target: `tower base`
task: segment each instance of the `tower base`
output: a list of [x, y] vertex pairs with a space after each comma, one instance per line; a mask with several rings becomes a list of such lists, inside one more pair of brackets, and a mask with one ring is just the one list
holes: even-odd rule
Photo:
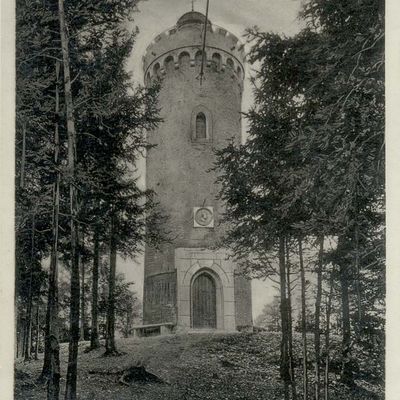
[[[145, 281], [144, 324], [160, 324], [167, 323], [174, 324], [177, 332], [200, 331], [206, 331], [210, 330], [231, 332], [252, 326], [251, 282], [238, 274], [236, 264], [230, 260], [225, 250], [212, 250], [204, 248], [175, 248], [175, 268], [173, 272], [160, 274], [147, 277]], [[167, 297], [163, 292], [164, 289], [171, 292]], [[168, 302], [162, 301], [169, 298]]]

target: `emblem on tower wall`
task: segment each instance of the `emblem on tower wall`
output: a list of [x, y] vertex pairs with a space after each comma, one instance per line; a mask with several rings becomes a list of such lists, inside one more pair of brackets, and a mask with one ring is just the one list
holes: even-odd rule
[[213, 228], [214, 226], [214, 220], [213, 207], [194, 207], [193, 211], [194, 219], [194, 227], [209, 228]]

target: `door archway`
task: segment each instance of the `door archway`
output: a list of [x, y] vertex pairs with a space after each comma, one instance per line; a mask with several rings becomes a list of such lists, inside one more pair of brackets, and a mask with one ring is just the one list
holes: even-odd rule
[[206, 328], [213, 329], [217, 328], [216, 285], [214, 278], [210, 274], [203, 272], [195, 278], [192, 284], [191, 297], [192, 307], [192, 327], [196, 329]]

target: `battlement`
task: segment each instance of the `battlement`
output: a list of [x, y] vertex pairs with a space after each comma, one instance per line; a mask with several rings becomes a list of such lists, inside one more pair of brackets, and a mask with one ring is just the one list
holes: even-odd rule
[[[205, 17], [199, 13], [194, 12], [186, 14], [180, 18], [175, 26], [156, 36], [147, 48], [143, 60], [143, 66], [146, 83], [155, 76], [160, 77], [165, 74], [169, 63], [173, 63], [174, 68], [180, 68], [182, 61], [185, 57], [189, 57], [190, 66], [194, 67], [201, 56], [202, 42]], [[208, 67], [212, 67], [221, 72], [232, 71], [239, 80], [243, 80], [244, 76], [244, 69], [245, 55], [244, 46], [235, 35], [232, 34], [225, 29], [208, 22], [207, 26], [206, 57]]]
[[[153, 79], [159, 79], [165, 77], [169, 71], [187, 67], [199, 68], [202, 60], [202, 51], [196, 46], [190, 46], [170, 51], [157, 58], [155, 58], [145, 71], [145, 84], [149, 85]], [[205, 50], [205, 63], [206, 71], [212, 71], [218, 73], [223, 73], [230, 74], [231, 78], [236, 78], [241, 86], [244, 78], [244, 71], [243, 64], [230, 54], [220, 49], [214, 48], [207, 46]]]

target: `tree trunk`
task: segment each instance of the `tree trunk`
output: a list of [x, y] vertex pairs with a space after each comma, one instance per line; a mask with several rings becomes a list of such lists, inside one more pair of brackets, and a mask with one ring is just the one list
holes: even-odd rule
[[359, 243], [359, 227], [360, 226], [356, 225], [354, 234], [355, 238], [355, 261], [356, 277], [355, 282], [357, 298], [357, 334], [360, 335], [361, 333], [362, 311], [361, 291], [360, 284], [361, 280], [360, 279], [360, 266]]
[[279, 241], [279, 262], [280, 284], [280, 295], [281, 331], [282, 332], [281, 343], [280, 376], [285, 384], [285, 399], [286, 397], [286, 388], [290, 380], [289, 366], [288, 355], [288, 312], [287, 308], [286, 287], [286, 277], [285, 254], [285, 240], [282, 236]]
[[292, 322], [292, 315], [291, 292], [292, 288], [291, 287], [291, 278], [290, 276], [291, 270], [289, 254], [289, 245], [287, 239], [286, 244], [286, 271], [287, 279], [286, 277], [287, 289], [287, 301], [288, 323], [288, 353], [289, 369], [293, 400], [297, 400], [297, 393], [295, 380], [294, 369], [293, 360], [294, 362], [293, 355], [293, 345]]
[[320, 314], [321, 308], [322, 286], [322, 277], [323, 255], [323, 247], [324, 237], [322, 234], [319, 238], [319, 252], [318, 256], [317, 279], [317, 290], [315, 306], [315, 314], [314, 337], [315, 359], [315, 400], [320, 400]]
[[[70, 289], [71, 293], [70, 306], [70, 336], [68, 358], [68, 362], [66, 386], [65, 400], [76, 400], [77, 396], [76, 392], [77, 384], [78, 351], [80, 329], [80, 285], [79, 256], [76, 248], [72, 252], [73, 258], [71, 261], [71, 276]], [[74, 230], [71, 239], [74, 240], [78, 237], [78, 228], [74, 223]]]
[[49, 339], [49, 343], [50, 365], [49, 370], [50, 368], [51, 374], [47, 386], [47, 400], [55, 400], [59, 398], [59, 393], [60, 389], [59, 385], [60, 381], [60, 370], [59, 347], [59, 342], [58, 337], [54, 336], [51, 334]]
[[32, 360], [32, 353], [34, 353], [34, 343], [35, 337], [36, 331], [35, 333], [36, 325], [36, 312], [33, 316], [33, 310], [34, 308], [32, 303], [32, 320], [31, 324], [30, 343], [30, 350], [29, 348], [31, 358]]
[[22, 358], [24, 354], [23, 355], [24, 347], [25, 332], [24, 317], [21, 315], [26, 313], [21, 311], [18, 320], [19, 320], [18, 327], [17, 338], [18, 336], [17, 351], [17, 356], [18, 358]]
[[54, 160], [56, 171], [56, 177], [53, 189], [52, 243], [52, 247], [48, 283], [48, 292], [46, 313], [45, 338], [44, 361], [40, 380], [47, 380], [47, 400], [59, 400], [59, 385], [60, 375], [59, 354], [58, 345], [51, 348], [50, 344], [59, 341], [58, 310], [58, 244], [59, 222], [60, 184], [59, 157], [59, 147], [60, 149], [58, 120], [59, 112], [59, 82], [60, 64], [57, 60], [56, 65], [55, 111], [56, 117], [54, 139]]
[[22, 128], [22, 152], [21, 156], [20, 173], [20, 187], [22, 188], [24, 187], [25, 177], [25, 170], [26, 150], [26, 123], [24, 120]]
[[31, 345], [32, 319], [32, 314], [33, 292], [33, 270], [34, 266], [35, 238], [35, 210], [32, 216], [31, 237], [31, 246], [30, 269], [29, 280], [28, 297], [28, 301], [26, 314], [25, 325], [24, 355], [24, 360], [29, 362], [31, 353]]
[[92, 289], [91, 320], [91, 340], [90, 349], [96, 349], [100, 347], [99, 337], [98, 332], [98, 291], [99, 269], [99, 259], [100, 255], [99, 236], [97, 229], [95, 229], [94, 236], [94, 253], [93, 266]]
[[[81, 257], [81, 280], [82, 278], [81, 285], [81, 300], [80, 298], [81, 306], [81, 317], [80, 336], [80, 340], [85, 340], [86, 315], [85, 304], [85, 265], [83, 260]], [[81, 243], [84, 243], [83, 239]]]
[[27, 321], [26, 321], [28, 310], [27, 312], [27, 307], [25, 311], [25, 316], [23, 326], [22, 348], [21, 351], [22, 349], [21, 357], [24, 358], [24, 361], [27, 361], [27, 359], [25, 355], [26, 351], [28, 337], [29, 335], [29, 331], [27, 325]]
[[307, 400], [308, 396], [308, 372], [307, 365], [308, 357], [307, 350], [306, 319], [306, 286], [304, 265], [303, 256], [302, 240], [300, 239], [298, 240], [299, 252], [300, 265], [301, 283], [301, 328], [302, 332], [303, 354], [303, 399]]
[[34, 359], [37, 360], [38, 360], [39, 343], [40, 339], [40, 313], [39, 315], [40, 309], [40, 298], [38, 297], [37, 301], [36, 320], [36, 335], [35, 348]]
[[58, 8], [62, 54], [63, 58], [64, 86], [66, 113], [68, 144], [68, 165], [69, 179], [70, 201], [70, 223], [71, 245], [71, 289], [70, 312], [70, 335], [65, 397], [65, 400], [76, 400], [77, 396], [76, 392], [77, 380], [78, 352], [79, 332], [79, 314], [80, 286], [79, 255], [77, 250], [78, 236], [78, 229], [75, 220], [78, 212], [77, 207], [77, 196], [74, 184], [76, 156], [76, 139], [74, 115], [70, 73], [69, 44], [64, 6], [64, 0], [58, 0]]
[[15, 340], [16, 347], [15, 352], [15, 357], [18, 358], [19, 358], [20, 342], [20, 332], [21, 326], [19, 312], [17, 315], [16, 327]]
[[[340, 259], [339, 266], [339, 270], [341, 290], [341, 300], [342, 322], [342, 359], [341, 382], [348, 385], [353, 385], [353, 375], [350, 361], [351, 343], [350, 303], [349, 300], [349, 280], [348, 267], [346, 260]], [[340, 236], [338, 243], [338, 250], [344, 245], [343, 243], [346, 239]]]
[[25, 352], [26, 333], [27, 332], [26, 325], [26, 313], [27, 311], [25, 309], [24, 313], [25, 317], [23, 318], [22, 329], [22, 335], [21, 352], [21, 358], [24, 358]]
[[[28, 306], [30, 305], [28, 304], [27, 317], [25, 318], [29, 318], [29, 321], [25, 321], [25, 325], [24, 344], [24, 361], [29, 361], [31, 360], [30, 351], [30, 346], [32, 327], [32, 317], [31, 319], [32, 313], [32, 306]], [[33, 300], [28, 300], [29, 303], [33, 302], [31, 301]], [[29, 313], [31, 317], [28, 317]]]
[[115, 228], [114, 217], [111, 218], [110, 237], [110, 260], [109, 283], [108, 303], [107, 312], [107, 326], [106, 349], [106, 355], [111, 355], [118, 354], [115, 343], [115, 288], [116, 266], [116, 235]]
[[333, 286], [333, 274], [331, 271], [330, 282], [330, 286], [326, 311], [326, 319], [325, 342], [325, 363], [324, 386], [324, 400], [329, 400], [329, 373], [330, 351], [330, 320], [332, 304]]

